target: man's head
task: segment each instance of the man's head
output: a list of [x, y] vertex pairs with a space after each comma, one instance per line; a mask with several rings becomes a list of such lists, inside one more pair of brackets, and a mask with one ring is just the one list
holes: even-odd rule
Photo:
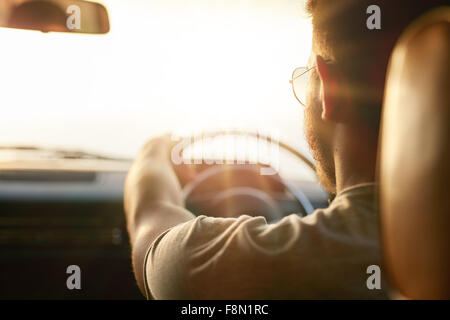
[[[373, 172], [375, 170], [374, 161], [376, 154], [378, 134], [386, 71], [390, 54], [400, 34], [411, 22], [422, 14], [437, 6], [447, 4], [443, 0], [306, 0], [306, 9], [312, 19], [313, 31], [313, 45], [308, 67], [315, 67], [308, 75], [309, 79], [306, 99], [305, 118], [305, 133], [317, 165], [318, 175], [323, 185], [331, 192], [336, 192], [337, 141], [342, 150], [351, 151], [361, 163], [367, 160]], [[370, 30], [367, 26], [367, 20], [371, 14], [367, 14], [367, 8], [372, 5], [376, 5], [380, 8], [381, 28]]]

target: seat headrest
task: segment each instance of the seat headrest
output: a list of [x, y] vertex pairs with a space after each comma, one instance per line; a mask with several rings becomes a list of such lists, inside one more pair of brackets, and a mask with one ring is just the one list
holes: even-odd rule
[[400, 38], [393, 51], [388, 70], [380, 135], [379, 164], [381, 225], [384, 257], [393, 287], [401, 294], [410, 298], [450, 298], [450, 78], [450, 7], [443, 7], [432, 11], [411, 25]]

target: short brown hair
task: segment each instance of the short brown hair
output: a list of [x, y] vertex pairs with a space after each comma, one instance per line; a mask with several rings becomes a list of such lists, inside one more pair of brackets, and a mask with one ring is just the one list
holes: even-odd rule
[[[306, 0], [306, 10], [312, 18], [313, 32], [313, 50], [324, 57], [332, 60], [342, 67], [343, 72], [349, 80], [349, 89], [358, 108], [364, 110], [361, 114], [367, 121], [378, 128], [381, 109], [386, 71], [390, 54], [399, 36], [410, 23], [424, 13], [436, 7], [447, 4], [449, 0]], [[381, 29], [368, 30], [366, 23], [369, 14], [365, 11], [370, 5], [377, 5], [381, 12]]]

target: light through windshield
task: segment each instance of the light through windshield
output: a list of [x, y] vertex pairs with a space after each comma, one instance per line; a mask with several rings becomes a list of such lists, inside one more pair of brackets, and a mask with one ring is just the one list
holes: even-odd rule
[[270, 1], [262, 0], [110, 0], [102, 2], [109, 10], [111, 33], [101, 36], [66, 34], [0, 29], [1, 52], [0, 57], [0, 145], [33, 145], [83, 150], [123, 157], [132, 157], [146, 140], [155, 135], [172, 131], [183, 132], [195, 132], [231, 128], [277, 130], [282, 141], [306, 151], [302, 128], [302, 111], [292, 95], [289, 80], [293, 68], [306, 63], [311, 45], [311, 24], [302, 14], [302, 2], [297, 0]]

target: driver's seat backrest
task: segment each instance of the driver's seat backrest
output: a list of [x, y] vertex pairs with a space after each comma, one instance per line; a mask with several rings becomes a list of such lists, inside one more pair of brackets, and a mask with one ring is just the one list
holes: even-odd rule
[[442, 7], [429, 13], [411, 25], [401, 37], [392, 54], [388, 71], [383, 109], [379, 155], [380, 201], [382, 239], [385, 264], [392, 284], [399, 294], [407, 298], [420, 299], [450, 299], [450, 293], [450, 78], [450, 7]]

